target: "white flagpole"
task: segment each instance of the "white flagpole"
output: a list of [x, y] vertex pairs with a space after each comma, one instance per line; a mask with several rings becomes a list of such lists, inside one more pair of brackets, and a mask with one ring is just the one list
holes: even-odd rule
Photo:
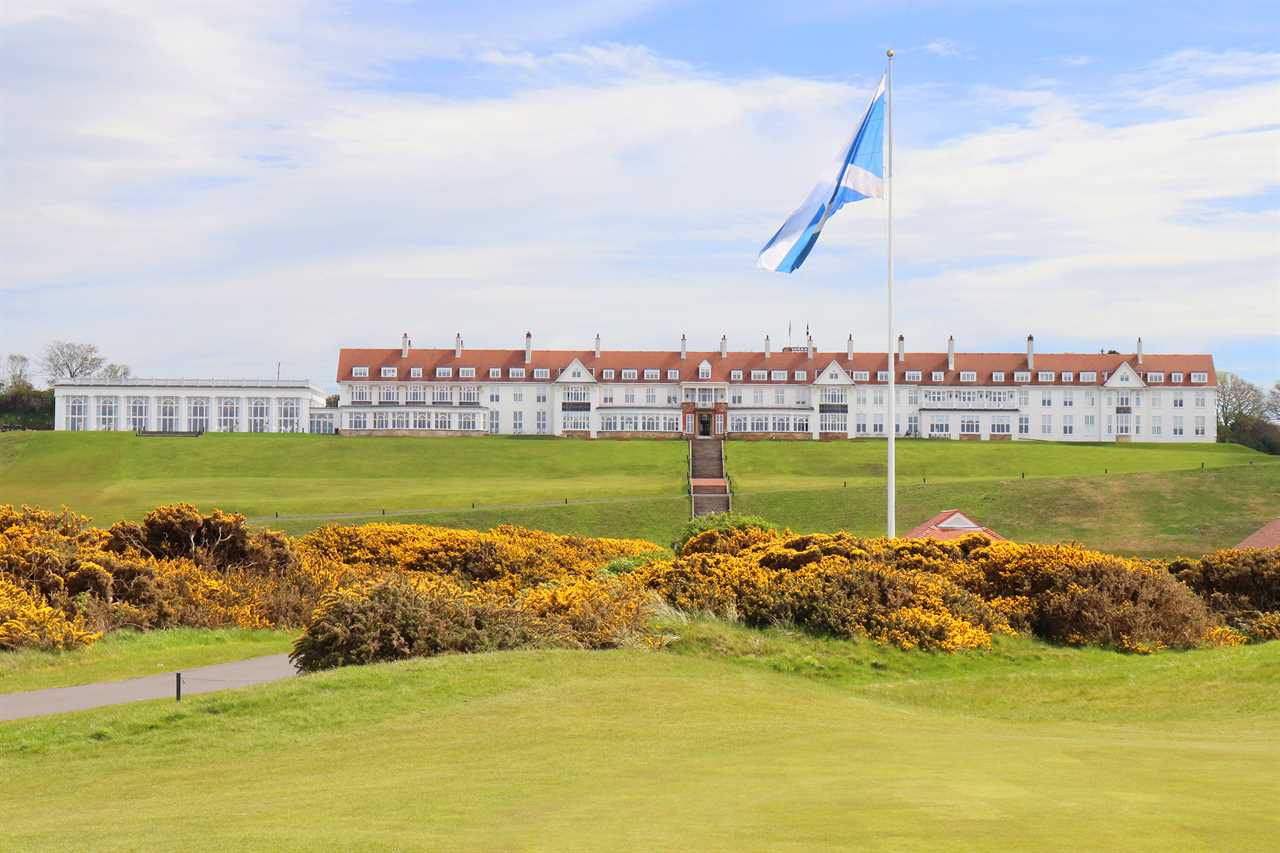
[[892, 129], [892, 60], [894, 52], [891, 48], [887, 53], [885, 126], [886, 142], [884, 164], [887, 207], [887, 319], [888, 338], [887, 343], [888, 377], [887, 472], [887, 537], [896, 537], [895, 481], [895, 435], [896, 431], [894, 337], [893, 290], [893, 218], [892, 163], [893, 138]]

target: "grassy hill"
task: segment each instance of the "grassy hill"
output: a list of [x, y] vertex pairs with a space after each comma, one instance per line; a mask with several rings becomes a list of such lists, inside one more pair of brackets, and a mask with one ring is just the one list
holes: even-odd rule
[[[513, 523], [557, 532], [639, 537], [666, 544], [689, 514], [685, 490], [686, 448], [682, 442], [549, 440], [533, 438], [434, 439], [210, 434], [200, 438], [136, 438], [129, 433], [0, 433], [0, 502], [68, 505], [102, 523], [140, 515], [157, 504], [181, 500], [238, 511], [297, 534], [329, 520], [357, 522], [383, 518], [477, 528]], [[899, 530], [906, 530], [943, 508], [964, 508], [1009, 537], [1037, 540], [1077, 540], [1093, 547], [1152, 556], [1198, 553], [1232, 544], [1280, 512], [1280, 459], [1230, 445], [1072, 445], [1029, 443], [966, 443], [914, 440], [899, 443]], [[868, 442], [730, 442], [725, 450], [739, 510], [760, 514], [800, 531], [846, 528], [865, 535], [884, 530], [884, 443]]]
[[667, 626], [682, 638], [665, 651], [527, 652], [447, 657], [336, 671], [238, 691], [0, 725], [1, 844], [14, 849], [363, 849], [591, 849], [1142, 850], [1269, 849], [1280, 835], [1280, 816], [1264, 804], [1280, 754], [1274, 731], [1280, 722], [1280, 643], [1143, 657], [1049, 647], [1029, 640], [1004, 640], [993, 652], [943, 656], [703, 622]]

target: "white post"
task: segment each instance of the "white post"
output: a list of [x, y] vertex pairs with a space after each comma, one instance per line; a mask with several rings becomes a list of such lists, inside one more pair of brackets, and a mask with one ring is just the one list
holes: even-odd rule
[[887, 53], [885, 126], [886, 142], [884, 163], [887, 210], [887, 363], [889, 374], [888, 392], [887, 457], [887, 537], [896, 537], [895, 472], [895, 436], [896, 432], [895, 383], [893, 291], [893, 227], [892, 160], [893, 141], [892, 128], [892, 59], [895, 53], [891, 48]]

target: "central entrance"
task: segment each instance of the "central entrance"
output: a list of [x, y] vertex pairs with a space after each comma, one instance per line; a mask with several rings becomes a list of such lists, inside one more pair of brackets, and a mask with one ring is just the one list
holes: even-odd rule
[[698, 436], [705, 437], [710, 437], [712, 434], [712, 415], [708, 412], [698, 412]]

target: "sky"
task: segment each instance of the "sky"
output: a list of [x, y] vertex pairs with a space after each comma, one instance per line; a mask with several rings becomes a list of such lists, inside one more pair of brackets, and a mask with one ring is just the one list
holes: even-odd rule
[[420, 346], [521, 347], [527, 329], [536, 347], [619, 348], [715, 348], [723, 333], [735, 350], [799, 342], [807, 325], [822, 349], [880, 350], [886, 343], [884, 202], [848, 204], [830, 223], [803, 268], [790, 276], [756, 269], [756, 253], [803, 198], [849, 134], [894, 47], [895, 324], [911, 351], [942, 351], [953, 334], [959, 351], [1020, 350], [1032, 333], [1041, 352], [1109, 349], [1214, 353], [1217, 367], [1268, 385], [1280, 377], [1280, 5], [1261, 3], [804, 2], [375, 2], [54, 0], [0, 6], [0, 352], [38, 356], [51, 339], [90, 342], [138, 376], [252, 378], [284, 375], [332, 388], [339, 346], [397, 346], [404, 331]]

